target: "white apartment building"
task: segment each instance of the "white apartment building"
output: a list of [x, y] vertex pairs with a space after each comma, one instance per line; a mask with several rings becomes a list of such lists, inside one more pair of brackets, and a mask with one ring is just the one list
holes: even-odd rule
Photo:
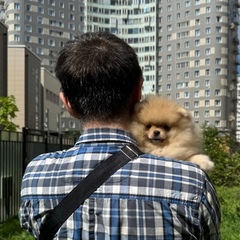
[[114, 33], [133, 46], [139, 57], [139, 61], [144, 73], [144, 79], [143, 94], [156, 94], [176, 100], [192, 113], [196, 123], [201, 124], [205, 123], [213, 125], [224, 131], [236, 133], [237, 79], [238, 29], [239, 19], [238, 8], [240, 7], [239, 0], [110, 0], [82, 0], [76, 1], [70, 0], [66, 1], [46, 0], [25, 1], [15, 0], [5, 0], [5, 7], [6, 11], [5, 16], [8, 27], [9, 44], [25, 44], [42, 59], [42, 65], [48, 68], [50, 72], [53, 72], [58, 50], [62, 47], [65, 41], [85, 31], [106, 31]]

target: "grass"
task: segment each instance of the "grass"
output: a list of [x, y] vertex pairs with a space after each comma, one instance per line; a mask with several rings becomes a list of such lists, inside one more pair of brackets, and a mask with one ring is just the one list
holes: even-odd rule
[[[240, 239], [240, 229], [239, 225], [240, 221], [240, 187], [231, 187], [233, 188], [225, 187], [216, 187], [217, 191], [221, 205], [222, 213], [221, 237], [221, 240], [233, 240]], [[26, 232], [20, 228], [19, 222], [17, 216], [4, 222], [0, 227], [0, 240], [33, 240], [33, 238]]]
[[6, 221], [1, 225], [0, 226], [0, 240], [33, 240], [34, 238], [24, 230], [20, 227], [19, 221], [17, 217], [13, 217], [15, 218], [11, 218]]
[[240, 239], [240, 224], [239, 226], [240, 220], [240, 187], [231, 187], [233, 188], [225, 187], [217, 187], [217, 191], [221, 205], [222, 215], [221, 233], [222, 237], [221, 240], [235, 240]]

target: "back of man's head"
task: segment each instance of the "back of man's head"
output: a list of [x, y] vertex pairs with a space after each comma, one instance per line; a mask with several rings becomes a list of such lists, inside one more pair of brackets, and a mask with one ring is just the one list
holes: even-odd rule
[[138, 62], [137, 56], [132, 47], [116, 36], [110, 33], [100, 32], [91, 33], [89, 32], [75, 38], [75, 40], [67, 42], [65, 46], [60, 52], [55, 71], [57, 77], [61, 83], [63, 92], [65, 96], [78, 116], [84, 120], [97, 120], [106, 121], [121, 115], [124, 111], [128, 111], [131, 103], [131, 95], [134, 88], [142, 78], [142, 72]]

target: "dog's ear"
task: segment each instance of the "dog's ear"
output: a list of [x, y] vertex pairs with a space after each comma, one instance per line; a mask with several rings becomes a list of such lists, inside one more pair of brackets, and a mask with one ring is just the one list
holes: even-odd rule
[[181, 107], [179, 107], [177, 111], [181, 116], [187, 118], [191, 118], [191, 116], [189, 112], [185, 109]]
[[142, 105], [143, 103], [142, 102], [138, 102], [135, 106], [134, 110], [136, 114], [137, 113], [140, 113], [141, 109], [142, 111], [143, 106]]

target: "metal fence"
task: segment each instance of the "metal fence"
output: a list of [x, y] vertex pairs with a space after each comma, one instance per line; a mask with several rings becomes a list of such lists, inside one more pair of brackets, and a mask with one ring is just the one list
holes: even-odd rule
[[0, 223], [4, 221], [10, 217], [17, 215], [20, 204], [20, 192], [22, 176], [27, 165], [33, 158], [42, 153], [51, 151], [55, 151], [65, 149], [70, 147], [74, 145], [75, 139], [72, 137], [63, 137], [63, 135], [46, 132], [24, 128], [22, 132], [18, 132], [0, 131]]

